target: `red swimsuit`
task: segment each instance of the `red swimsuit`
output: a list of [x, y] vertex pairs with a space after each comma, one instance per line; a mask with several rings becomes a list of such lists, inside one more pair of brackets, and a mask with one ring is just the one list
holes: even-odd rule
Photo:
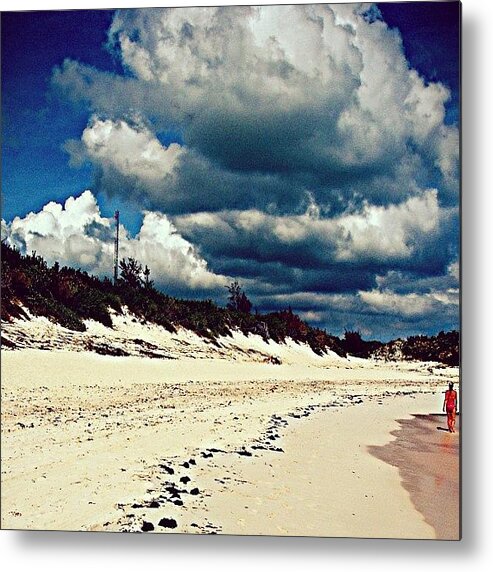
[[447, 416], [447, 422], [448, 428], [450, 432], [455, 432], [456, 403], [457, 399], [457, 394], [455, 390], [447, 390], [445, 393], [445, 401]]

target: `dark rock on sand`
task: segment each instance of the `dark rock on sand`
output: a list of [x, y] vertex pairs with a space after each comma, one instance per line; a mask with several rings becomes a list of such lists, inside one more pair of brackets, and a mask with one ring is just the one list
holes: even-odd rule
[[159, 526], [166, 528], [175, 528], [177, 527], [177, 523], [175, 519], [171, 518], [163, 518], [158, 522]]
[[171, 494], [171, 496], [175, 497], [179, 497], [181, 491], [174, 486], [175, 485], [169, 485], [171, 486], [167, 486], [165, 490]]
[[144, 521], [142, 525], [141, 530], [144, 532], [153, 531], [154, 529], [154, 525], [150, 522]]
[[171, 475], [175, 472], [173, 468], [163, 464], [160, 465], [160, 469], [161, 468], [167, 472], [167, 473]]

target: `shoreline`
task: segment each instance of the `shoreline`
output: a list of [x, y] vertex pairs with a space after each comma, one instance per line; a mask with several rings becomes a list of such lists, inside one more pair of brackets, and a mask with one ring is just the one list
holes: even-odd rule
[[446, 414], [434, 414], [426, 415], [414, 414], [412, 419], [399, 419], [399, 428], [391, 433], [396, 439], [381, 447], [370, 447], [370, 452], [378, 458], [396, 467], [401, 477], [402, 485], [408, 492], [414, 505], [424, 515], [425, 519], [436, 531], [437, 539], [444, 540], [461, 540], [460, 521], [460, 479], [459, 468], [460, 446], [460, 415], [457, 416], [456, 433], [451, 434], [446, 430]]
[[[409, 415], [411, 411], [428, 410], [436, 404], [436, 395], [388, 396], [380, 400], [365, 400], [352, 406], [319, 411], [285, 428], [285, 434], [278, 442], [284, 454], [268, 453], [252, 461], [231, 462], [231, 458], [219, 459], [208, 478], [209, 490], [213, 494], [205, 501], [210, 520], [220, 525], [220, 530], [231, 534], [377, 538], [436, 539], [435, 530], [416, 507], [407, 491], [402, 485], [399, 471], [391, 465], [380, 461], [369, 454], [367, 445], [373, 444], [386, 445], [396, 424], [395, 417]], [[221, 489], [215, 484], [223, 474], [236, 480], [234, 489]]]

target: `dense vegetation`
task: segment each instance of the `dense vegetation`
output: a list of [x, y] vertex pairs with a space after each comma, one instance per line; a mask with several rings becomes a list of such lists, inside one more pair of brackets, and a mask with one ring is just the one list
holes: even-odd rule
[[441, 333], [434, 337], [416, 336], [383, 344], [377, 341], [364, 341], [358, 332], [346, 331], [342, 339], [307, 324], [290, 309], [264, 314], [252, 313], [252, 304], [236, 280], [229, 286], [227, 308], [220, 307], [211, 300], [199, 301], [178, 299], [167, 295], [156, 289], [150, 277], [150, 269], [131, 258], [120, 262], [120, 278], [116, 284], [106, 278], [100, 279], [80, 270], [55, 264], [50, 267], [42, 257], [36, 254], [24, 255], [6, 244], [1, 244], [1, 277], [2, 295], [1, 316], [3, 320], [23, 316], [22, 306], [34, 314], [45, 316], [67, 328], [79, 331], [86, 331], [84, 320], [93, 319], [111, 328], [112, 324], [110, 309], [120, 314], [125, 306], [137, 318], [160, 325], [172, 332], [181, 326], [211, 340], [237, 329], [246, 334], [253, 333], [280, 343], [289, 337], [296, 341], [307, 343], [318, 355], [330, 349], [340, 355], [350, 354], [361, 357], [377, 356], [388, 359], [396, 358], [443, 362], [452, 365], [459, 365], [459, 332]]
[[348, 354], [363, 358], [374, 357], [387, 360], [393, 360], [398, 359], [420, 361], [436, 361], [453, 366], [458, 366], [460, 361], [460, 337], [458, 331], [442, 332], [435, 336], [426, 336], [422, 335], [412, 336], [406, 339], [399, 339], [384, 343], [377, 341], [364, 341], [359, 332], [346, 331], [341, 343], [344, 350]]
[[227, 308], [221, 308], [211, 300], [199, 301], [177, 299], [158, 291], [150, 278], [150, 270], [133, 259], [123, 260], [120, 265], [120, 278], [115, 286], [109, 279], [99, 279], [79, 270], [54, 264], [51, 268], [42, 257], [36, 254], [24, 255], [4, 243], [1, 247], [2, 298], [1, 317], [5, 319], [21, 316], [23, 312], [20, 304], [36, 315], [43, 315], [70, 329], [84, 331], [86, 327], [83, 320], [92, 319], [111, 327], [110, 308], [119, 313], [125, 307], [138, 318], [160, 325], [172, 332], [180, 326], [191, 330], [204, 337], [214, 340], [221, 335], [229, 335], [233, 329], [240, 329], [244, 334], [254, 333], [282, 343], [288, 336], [297, 341], [308, 343], [315, 352], [320, 354], [329, 349], [341, 355], [345, 354], [338, 338], [305, 323], [289, 309], [267, 314], [251, 313], [251, 303], [236, 281], [229, 286], [229, 302]]
[[394, 340], [385, 345], [375, 353], [377, 357], [382, 357], [388, 359], [393, 359], [398, 358], [407, 360], [430, 361], [438, 361], [448, 365], [455, 366], [459, 365], [460, 359], [459, 349], [460, 345], [460, 337], [458, 331], [445, 332], [441, 331], [437, 336], [412, 336], [404, 340]]
[[359, 331], [345, 331], [344, 338], [340, 341], [345, 353], [358, 357], [366, 358], [372, 356], [376, 350], [379, 350], [384, 344], [378, 341], [366, 341], [362, 339]]

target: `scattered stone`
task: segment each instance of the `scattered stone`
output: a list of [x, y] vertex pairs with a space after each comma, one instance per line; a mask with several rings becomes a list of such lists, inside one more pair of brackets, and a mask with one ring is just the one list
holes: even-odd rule
[[174, 470], [173, 468], [163, 464], [162, 463], [159, 467], [165, 470], [168, 474], [173, 475], [175, 471]]
[[173, 485], [166, 487], [166, 489], [165, 490], [171, 494], [171, 496], [175, 497], [179, 497], [180, 495], [180, 491], [174, 486]]
[[154, 525], [150, 522], [144, 521], [141, 528], [142, 531], [145, 532], [153, 531], [154, 529]]
[[180, 478], [180, 482], [184, 483], [185, 484], [186, 484], [191, 481], [190, 477], [186, 476], [184, 476]]
[[159, 508], [160, 504], [156, 501], [151, 501], [148, 505], [149, 508]]
[[191, 488], [190, 493], [192, 495], [198, 495], [200, 492], [198, 488], [196, 487], [192, 489]]
[[239, 455], [251, 457], [252, 455], [253, 454], [249, 451], [245, 450], [239, 450], [241, 451], [237, 451], [238, 456]]
[[163, 518], [158, 522], [159, 526], [166, 528], [173, 528], [173, 529], [177, 527], [177, 523], [175, 519], [171, 518]]

